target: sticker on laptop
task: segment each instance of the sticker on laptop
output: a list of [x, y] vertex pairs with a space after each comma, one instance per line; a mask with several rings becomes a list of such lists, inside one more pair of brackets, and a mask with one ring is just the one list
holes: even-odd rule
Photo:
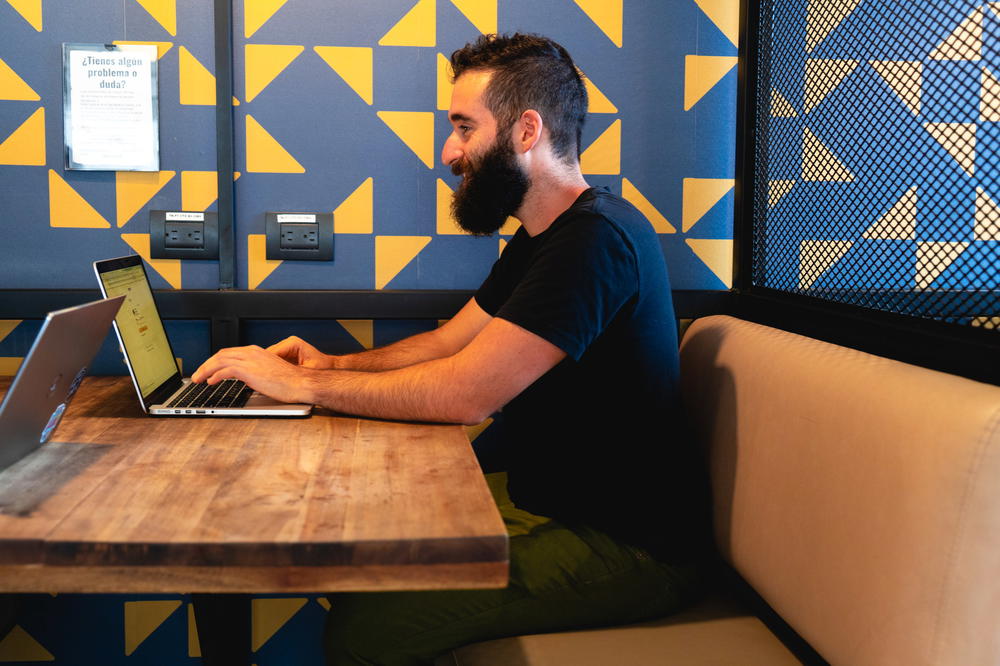
[[86, 374], [87, 367], [83, 367], [77, 374], [70, 386], [64, 401], [58, 405], [52, 414], [41, 434], [40, 441], [43, 444], [47, 442], [59, 424], [68, 405], [76, 393]]

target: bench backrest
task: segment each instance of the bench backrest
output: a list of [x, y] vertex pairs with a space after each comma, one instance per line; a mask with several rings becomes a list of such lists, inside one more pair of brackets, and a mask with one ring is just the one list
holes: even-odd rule
[[1000, 664], [1000, 388], [913, 366], [728, 317], [716, 316], [696, 321], [686, 333], [681, 350], [683, 391], [694, 431], [708, 447], [713, 487], [715, 535], [723, 556], [791, 626], [832, 663], [859, 666]]

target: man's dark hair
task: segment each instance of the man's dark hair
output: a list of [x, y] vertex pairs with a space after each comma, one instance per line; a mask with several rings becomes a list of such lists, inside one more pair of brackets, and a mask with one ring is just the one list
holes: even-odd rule
[[581, 76], [567, 51], [554, 41], [540, 35], [515, 33], [511, 35], [486, 34], [452, 53], [450, 60], [455, 80], [469, 70], [492, 71], [493, 75], [483, 94], [484, 104], [496, 118], [499, 134], [509, 130], [525, 110], [534, 109], [540, 114], [549, 132], [553, 151], [561, 159], [570, 163], [571, 157], [579, 158], [581, 147], [581, 134], [588, 106], [586, 90]]

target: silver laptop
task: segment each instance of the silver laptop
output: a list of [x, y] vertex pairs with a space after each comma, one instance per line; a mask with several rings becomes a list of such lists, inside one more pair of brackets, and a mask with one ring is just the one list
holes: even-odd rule
[[141, 258], [137, 254], [125, 257], [98, 261], [93, 263], [104, 297], [125, 296], [125, 302], [114, 322], [114, 328], [122, 348], [125, 360], [143, 409], [151, 416], [308, 416], [313, 405], [283, 403], [254, 391], [238, 380], [226, 380], [213, 386], [192, 383], [190, 379], [183, 379], [157, 309]]
[[0, 469], [7, 467], [50, 439], [81, 383], [91, 362], [107, 335], [113, 319], [125, 298], [119, 297], [77, 306], [48, 314], [31, 348], [22, 363], [0, 407]]

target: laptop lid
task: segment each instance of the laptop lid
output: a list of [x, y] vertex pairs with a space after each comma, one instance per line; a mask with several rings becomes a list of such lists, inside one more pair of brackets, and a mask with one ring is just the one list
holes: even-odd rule
[[23, 361], [0, 407], [0, 469], [7, 467], [50, 439], [85, 375], [89, 365], [107, 335], [114, 317], [125, 298], [120, 297], [81, 305], [48, 314], [32, 346]]
[[114, 321], [114, 328], [119, 340], [133, 383], [142, 403], [144, 410], [148, 412], [151, 405], [160, 403], [182, 385], [181, 374], [157, 308], [141, 257], [136, 254], [125, 257], [100, 261], [94, 263], [102, 294], [106, 297], [125, 296], [125, 301]]

